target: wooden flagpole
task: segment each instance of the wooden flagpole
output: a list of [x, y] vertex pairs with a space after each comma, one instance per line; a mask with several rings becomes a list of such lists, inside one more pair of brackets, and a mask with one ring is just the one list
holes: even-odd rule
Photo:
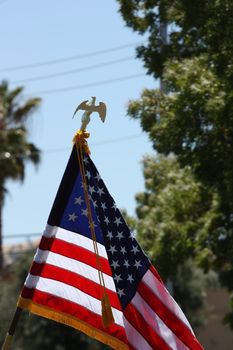
[[15, 331], [16, 328], [18, 323], [21, 316], [22, 310], [21, 308], [17, 306], [17, 307], [8, 331], [5, 338], [2, 348], [2, 350], [8, 350], [10, 349], [13, 338]]

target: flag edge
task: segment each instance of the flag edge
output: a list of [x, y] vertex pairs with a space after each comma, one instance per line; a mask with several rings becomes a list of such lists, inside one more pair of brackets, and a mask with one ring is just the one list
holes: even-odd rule
[[84, 333], [88, 336], [101, 342], [111, 347], [116, 350], [129, 350], [128, 345], [115, 338], [110, 335], [105, 335], [102, 331], [97, 329], [93, 327], [87, 323], [81, 320], [79, 320], [69, 315], [69, 316], [61, 312], [55, 311], [26, 299], [21, 296], [18, 301], [17, 306], [39, 316], [64, 324], [71, 327]]

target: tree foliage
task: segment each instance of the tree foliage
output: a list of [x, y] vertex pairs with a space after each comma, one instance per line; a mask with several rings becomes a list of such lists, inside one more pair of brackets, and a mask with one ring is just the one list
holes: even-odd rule
[[[140, 34], [148, 34], [148, 43], [140, 46], [137, 50], [138, 57], [142, 59], [149, 73], [154, 75], [156, 78], [160, 78], [164, 71], [164, 65], [167, 61], [177, 59], [181, 61], [187, 58], [199, 57], [203, 54], [207, 54], [209, 64], [223, 80], [231, 81], [233, 60], [232, 54], [233, 46], [232, 32], [233, 26], [232, 20], [233, 12], [233, 4], [231, 0], [198, 0], [194, 1], [182, 0], [118, 0], [120, 7], [120, 11], [127, 25]], [[161, 36], [161, 23], [167, 23], [169, 26], [169, 39], [165, 46]]]
[[213, 221], [219, 214], [219, 205], [218, 196], [203, 189], [202, 184], [196, 181], [191, 171], [191, 167], [180, 168], [178, 163], [174, 157], [167, 158], [154, 156], [148, 156], [144, 160], [145, 191], [136, 195], [137, 207], [137, 234], [145, 249], [149, 253], [159, 270], [164, 279], [170, 279], [177, 273], [177, 266], [182, 264], [189, 258], [195, 258], [197, 262], [205, 264], [208, 259], [209, 264], [206, 269], [210, 266], [214, 257], [212, 251], [207, 249], [203, 250], [202, 244], [208, 237], [210, 227]]
[[17, 179], [23, 180], [24, 178], [25, 161], [29, 160], [38, 165], [40, 158], [40, 152], [33, 143], [28, 142], [28, 132], [25, 125], [27, 118], [33, 113], [34, 113], [39, 106], [41, 101], [40, 98], [33, 98], [28, 100], [24, 103], [20, 103], [20, 97], [23, 90], [22, 86], [11, 91], [9, 89], [7, 82], [4, 81], [0, 86], [0, 156], [1, 154], [0, 181], [1, 189], [3, 188], [6, 180], [10, 178], [14, 180]]
[[[191, 211], [188, 215], [194, 223], [194, 229], [198, 244], [190, 249], [205, 269], [213, 266], [218, 272], [222, 284], [233, 290], [233, 171], [232, 163], [233, 159], [233, 38], [231, 34], [233, 30], [233, 2], [229, 0], [197, 1], [178, 0], [174, 1], [168, 0], [118, 0], [120, 7], [120, 11], [127, 25], [147, 38], [146, 43], [137, 48], [137, 56], [142, 59], [149, 74], [161, 79], [166, 87], [166, 94], [158, 89], [150, 90], [144, 90], [139, 100], [131, 101], [128, 108], [128, 113], [131, 117], [139, 120], [144, 131], [148, 132], [154, 148], [159, 153], [165, 156], [172, 155], [176, 157], [180, 167], [185, 170], [188, 166], [192, 175], [201, 186], [200, 193], [203, 198], [203, 205], [210, 208], [199, 217], [194, 218]], [[164, 23], [168, 26], [168, 39], [164, 41], [161, 33], [161, 28]], [[181, 243], [179, 239], [168, 242], [172, 251]], [[227, 317], [227, 322], [232, 325], [233, 314]], [[188, 208], [190, 203], [186, 197], [184, 206]], [[189, 240], [184, 242], [185, 250], [189, 245]], [[181, 232], [185, 230], [186, 225], [182, 223]], [[202, 250], [202, 256], [198, 255]], [[205, 233], [200, 234], [200, 230]]]
[[181, 168], [174, 157], [167, 158], [160, 156], [148, 156], [144, 158], [144, 169], [145, 191], [137, 194], [136, 198], [137, 204], [137, 219], [135, 225], [137, 236], [146, 252], [147, 252], [164, 280], [169, 282], [167, 286], [172, 285], [172, 293], [185, 312], [194, 328], [197, 328], [204, 323], [203, 316], [199, 311], [205, 302], [206, 281], [210, 276], [199, 269], [198, 265], [209, 260], [209, 266], [214, 258], [213, 254], [209, 249], [200, 249], [200, 241], [204, 240], [208, 237], [209, 227], [216, 216], [218, 216], [218, 197], [203, 190], [202, 184], [196, 181], [191, 171], [190, 167]]
[[[232, 212], [232, 185], [233, 171], [231, 165], [233, 157], [233, 129], [232, 94], [233, 82], [232, 78], [233, 70], [233, 60], [232, 56], [233, 42], [232, 34], [233, 28], [233, 23], [231, 19], [233, 14], [233, 2], [228, 0], [200, 1], [191, 2], [182, 0], [174, 1], [166, 0], [142, 1], [132, 0], [128, 1], [119, 0], [121, 12], [128, 26], [139, 32], [148, 34], [148, 44], [138, 48], [138, 56], [142, 59], [150, 74], [154, 74], [156, 78], [164, 79], [170, 93], [166, 96], [158, 91], [145, 91], [139, 104], [132, 103], [129, 109], [130, 115], [141, 120], [143, 129], [149, 132], [156, 150], [164, 154], [172, 152], [177, 155], [182, 165], [190, 164], [202, 181], [206, 181], [210, 185], [217, 186], [222, 195], [222, 199], [228, 210], [228, 217]], [[169, 40], [165, 44], [161, 38], [160, 27], [162, 22], [166, 22], [169, 27]], [[146, 108], [148, 101], [152, 108]]]
[[41, 98], [32, 98], [23, 103], [22, 96], [23, 88], [20, 87], [10, 90], [7, 82], [3, 81], [0, 85], [0, 270], [2, 267], [2, 222], [1, 220], [2, 208], [4, 204], [4, 198], [7, 191], [6, 186], [6, 182], [8, 179], [19, 180], [23, 181], [25, 174], [25, 165], [27, 161], [38, 164], [40, 160], [40, 151], [35, 145], [28, 140], [28, 131], [25, 123], [29, 116], [37, 110], [41, 102]]

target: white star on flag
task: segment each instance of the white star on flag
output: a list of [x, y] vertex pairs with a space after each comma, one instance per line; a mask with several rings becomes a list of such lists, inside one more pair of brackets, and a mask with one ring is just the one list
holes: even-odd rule
[[131, 251], [135, 254], [139, 252], [139, 250], [137, 246], [133, 246], [133, 247]]
[[82, 211], [81, 215], [85, 215], [87, 218], [88, 214], [88, 209], [86, 208], [87, 209], [82, 209]]
[[123, 245], [120, 249], [120, 251], [123, 255], [126, 254], [126, 250], [124, 246]]
[[85, 156], [83, 159], [83, 160], [86, 166], [88, 163], [89, 162], [87, 157]]
[[80, 195], [79, 197], [75, 197], [75, 204], [77, 204], [82, 205], [82, 204], [84, 201]]
[[101, 203], [101, 208], [104, 210], [108, 209], [107, 208], [105, 203]]
[[127, 261], [129, 260], [124, 260], [124, 264], [123, 265], [127, 268], [131, 267], [130, 266], [129, 262]]
[[98, 188], [97, 192], [99, 196], [100, 196], [104, 194], [104, 192], [103, 188]]
[[125, 295], [124, 290], [125, 289], [118, 289], [117, 292], [121, 298], [123, 295]]
[[134, 279], [131, 274], [128, 274], [128, 276], [127, 280], [131, 283], [135, 280]]
[[113, 237], [113, 235], [111, 231], [108, 231], [107, 235], [106, 236], [111, 240]]
[[104, 221], [106, 224], [107, 225], [110, 223], [109, 218], [106, 216], [105, 215]]
[[113, 206], [111, 208], [115, 210], [117, 210], [118, 209], [115, 202], [114, 202]]
[[69, 221], [71, 221], [75, 222], [76, 218], [77, 220], [77, 215], [74, 213], [70, 214], [69, 215]]
[[117, 227], [118, 226], [121, 224], [122, 224], [121, 218], [117, 218], [116, 216], [114, 223], [116, 223]]
[[120, 266], [117, 259], [117, 261], [115, 261], [113, 259], [111, 266], [113, 266], [114, 270], [118, 267]]
[[114, 275], [114, 279], [118, 284], [120, 280], [121, 281], [122, 280], [121, 275], [121, 274], [117, 275]]
[[142, 266], [140, 261], [136, 261], [135, 259], [135, 264], [134, 265], [137, 269]]
[[98, 207], [97, 202], [98, 201], [92, 201], [92, 203], [95, 208]]
[[98, 172], [94, 178], [98, 181], [102, 180], [101, 179], [101, 178], [99, 174]]
[[87, 177], [89, 181], [91, 177], [91, 174], [88, 170], [86, 173], [86, 177]]
[[116, 250], [115, 246], [110, 245], [110, 249], [107, 250], [111, 252], [111, 254], [113, 254], [118, 251]]
[[96, 192], [94, 188], [94, 186], [89, 186], [89, 191], [91, 195], [95, 192]]

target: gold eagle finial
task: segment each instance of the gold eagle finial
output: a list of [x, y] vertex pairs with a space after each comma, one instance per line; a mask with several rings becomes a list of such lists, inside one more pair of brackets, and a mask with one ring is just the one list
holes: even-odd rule
[[92, 97], [91, 101], [88, 104], [88, 100], [86, 100], [80, 103], [76, 109], [73, 115], [74, 116], [77, 112], [78, 110], [82, 110], [86, 111], [83, 114], [82, 118], [82, 122], [80, 130], [82, 131], [86, 131], [86, 128], [88, 124], [90, 121], [90, 116], [93, 112], [97, 112], [99, 115], [103, 123], [105, 121], [106, 113], [106, 107], [105, 103], [101, 102], [97, 105], [95, 105], [96, 97]]

